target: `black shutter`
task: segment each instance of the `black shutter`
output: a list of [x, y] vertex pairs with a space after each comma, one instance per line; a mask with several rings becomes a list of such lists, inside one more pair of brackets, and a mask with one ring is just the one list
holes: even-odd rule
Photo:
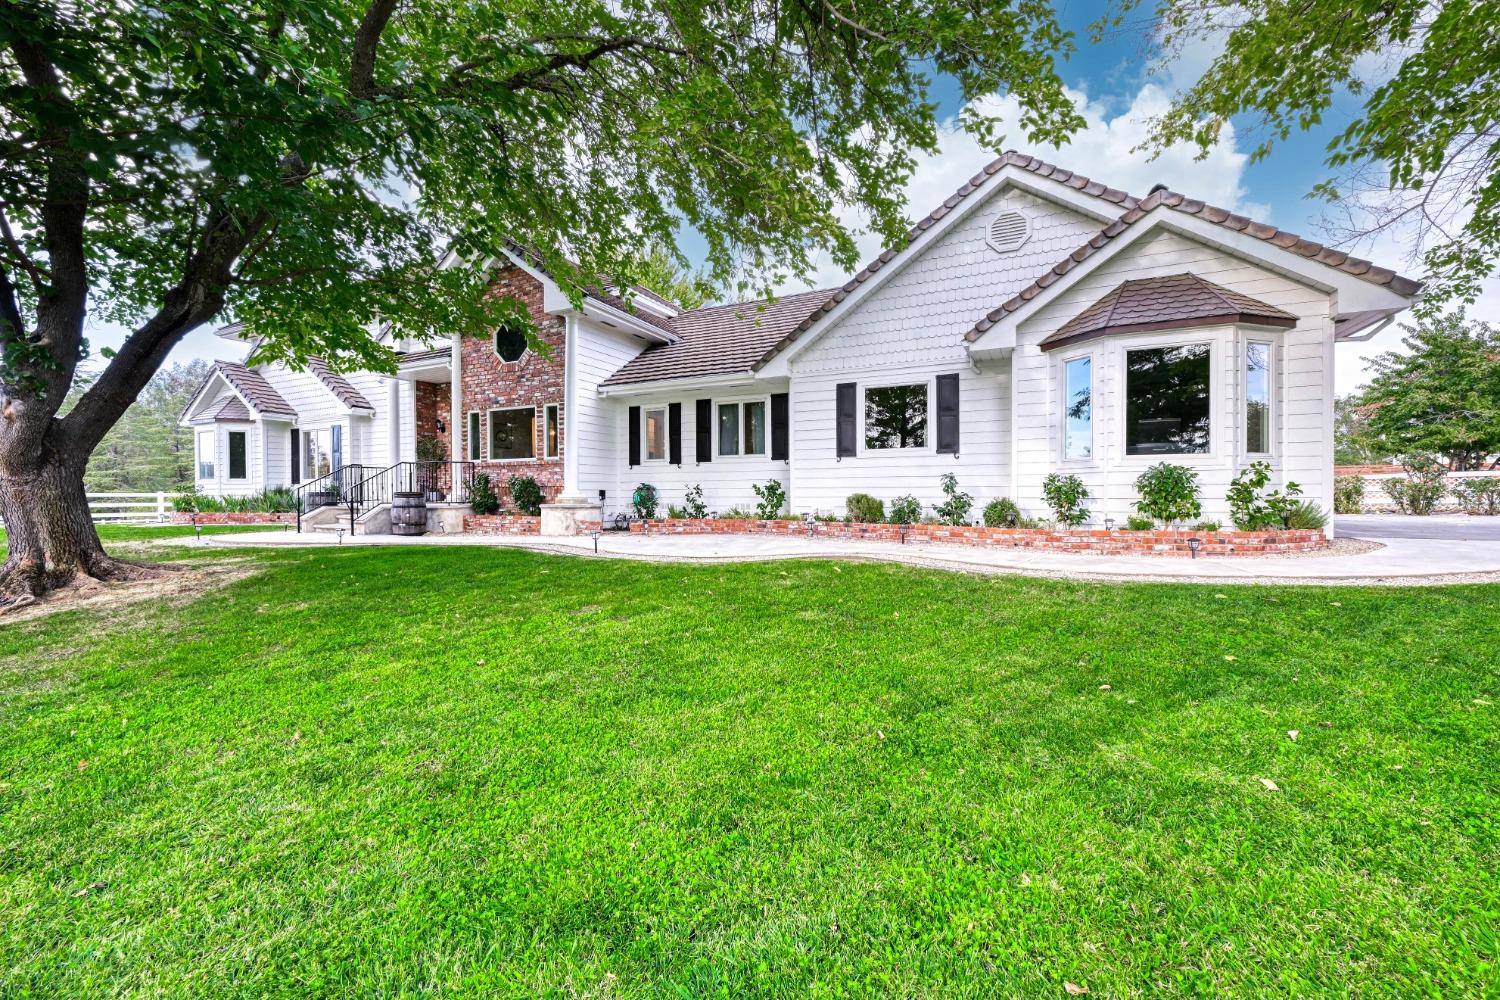
[[941, 454], [950, 454], [957, 455], [959, 451], [959, 375], [955, 374], [938, 375], [936, 382], [936, 400], [937, 420], [936, 451]]
[[680, 466], [682, 462], [682, 405], [679, 401], [668, 404], [669, 430], [669, 464]]
[[641, 410], [639, 406], [630, 406], [628, 413], [628, 433], [629, 437], [628, 450], [628, 460], [631, 467], [641, 464]]
[[789, 457], [789, 397], [787, 393], [771, 394], [771, 460], [776, 461], [787, 461]]
[[836, 453], [838, 457], [853, 456], [857, 454], [856, 441], [856, 383], [841, 383], [836, 386]]
[[698, 399], [695, 404], [695, 425], [696, 461], [700, 463], [710, 462], [712, 458], [712, 401], [708, 399]]
[[292, 428], [290, 432], [290, 480], [293, 485], [301, 482], [300, 469], [300, 431], [296, 428]]

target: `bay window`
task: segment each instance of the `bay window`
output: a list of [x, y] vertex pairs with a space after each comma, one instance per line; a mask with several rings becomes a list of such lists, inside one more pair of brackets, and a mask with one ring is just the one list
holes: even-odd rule
[[1270, 368], [1271, 344], [1251, 341], [1246, 347], [1245, 427], [1246, 431], [1246, 452], [1252, 454], [1265, 454], [1270, 452], [1270, 441], [1271, 373]]
[[201, 480], [211, 480], [215, 478], [215, 431], [202, 431], [197, 434], [197, 478]]
[[1145, 456], [1206, 453], [1210, 450], [1211, 398], [1211, 348], [1207, 343], [1126, 350], [1125, 425], [1126, 454]]
[[1063, 368], [1064, 437], [1063, 456], [1064, 460], [1085, 460], [1092, 457], [1093, 440], [1092, 417], [1092, 380], [1091, 357], [1085, 356], [1065, 361]]

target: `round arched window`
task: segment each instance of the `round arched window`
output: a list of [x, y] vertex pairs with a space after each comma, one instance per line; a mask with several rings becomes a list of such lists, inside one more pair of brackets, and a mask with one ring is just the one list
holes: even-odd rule
[[511, 323], [502, 323], [496, 330], [494, 336], [494, 347], [498, 356], [505, 362], [514, 362], [520, 359], [527, 349], [527, 341], [524, 330], [519, 324]]

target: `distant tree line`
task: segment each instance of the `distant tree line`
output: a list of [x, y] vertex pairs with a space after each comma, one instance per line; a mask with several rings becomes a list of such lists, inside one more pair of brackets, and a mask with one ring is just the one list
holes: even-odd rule
[[1438, 459], [1451, 471], [1500, 469], [1500, 330], [1488, 323], [1468, 320], [1462, 310], [1403, 327], [1405, 352], [1387, 352], [1371, 360], [1374, 377], [1362, 390], [1336, 401], [1336, 464], [1369, 464], [1416, 458]]
[[[179, 426], [179, 417], [212, 368], [208, 361], [196, 359], [162, 367], [101, 441], [90, 457], [84, 476], [85, 488], [91, 492], [130, 492], [173, 491], [194, 482], [194, 430]], [[67, 409], [92, 386], [92, 378], [86, 377], [74, 385]]]

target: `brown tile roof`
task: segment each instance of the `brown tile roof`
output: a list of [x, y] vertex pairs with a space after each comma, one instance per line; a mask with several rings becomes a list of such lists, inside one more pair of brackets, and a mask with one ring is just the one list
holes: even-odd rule
[[1124, 281], [1042, 341], [1040, 347], [1047, 350], [1111, 334], [1241, 322], [1286, 328], [1296, 325], [1297, 317], [1291, 313], [1248, 296], [1222, 287], [1193, 274], [1182, 274]]
[[[673, 317], [661, 316], [648, 309], [637, 309], [618, 294], [597, 286], [586, 286], [584, 290], [588, 296], [671, 334]], [[546, 274], [541, 254], [533, 249], [513, 240], [507, 240], [507, 246], [513, 253], [527, 261], [529, 265]], [[644, 295], [675, 308], [675, 304], [643, 288], [636, 286], [631, 289], [633, 295]]]
[[451, 346], [446, 347], [399, 353], [397, 357], [397, 365], [404, 365], [432, 361], [441, 361], [446, 362], [451, 361], [452, 353]]
[[214, 363], [214, 370], [225, 378], [249, 403], [261, 416], [281, 416], [296, 417], [296, 412], [270, 385], [260, 373], [239, 363], [220, 361]]
[[237, 397], [231, 394], [226, 396], [215, 410], [205, 413], [191, 422], [196, 425], [202, 425], [211, 424], [217, 421], [247, 421], [251, 419], [251, 415], [243, 402]]
[[1374, 284], [1386, 286], [1398, 295], [1413, 296], [1421, 290], [1421, 283], [1369, 262], [1265, 224], [1259, 223], [1160, 187], [1042, 275], [1034, 282], [981, 319], [964, 337], [971, 343], [1006, 316], [1020, 308], [1078, 265], [1158, 207], [1165, 207], [1265, 241], [1298, 255], [1338, 269]]
[[374, 408], [362, 394], [342, 375], [332, 372], [321, 358], [308, 357], [308, 370], [318, 378], [320, 382], [334, 394], [342, 404], [349, 408], [369, 410], [373, 412]]
[[753, 363], [809, 313], [812, 307], [830, 294], [827, 289], [784, 296], [779, 299], [717, 306], [680, 314], [672, 319], [672, 331], [681, 338], [677, 343], [649, 347], [602, 383], [607, 386], [725, 374], [751, 372]]

